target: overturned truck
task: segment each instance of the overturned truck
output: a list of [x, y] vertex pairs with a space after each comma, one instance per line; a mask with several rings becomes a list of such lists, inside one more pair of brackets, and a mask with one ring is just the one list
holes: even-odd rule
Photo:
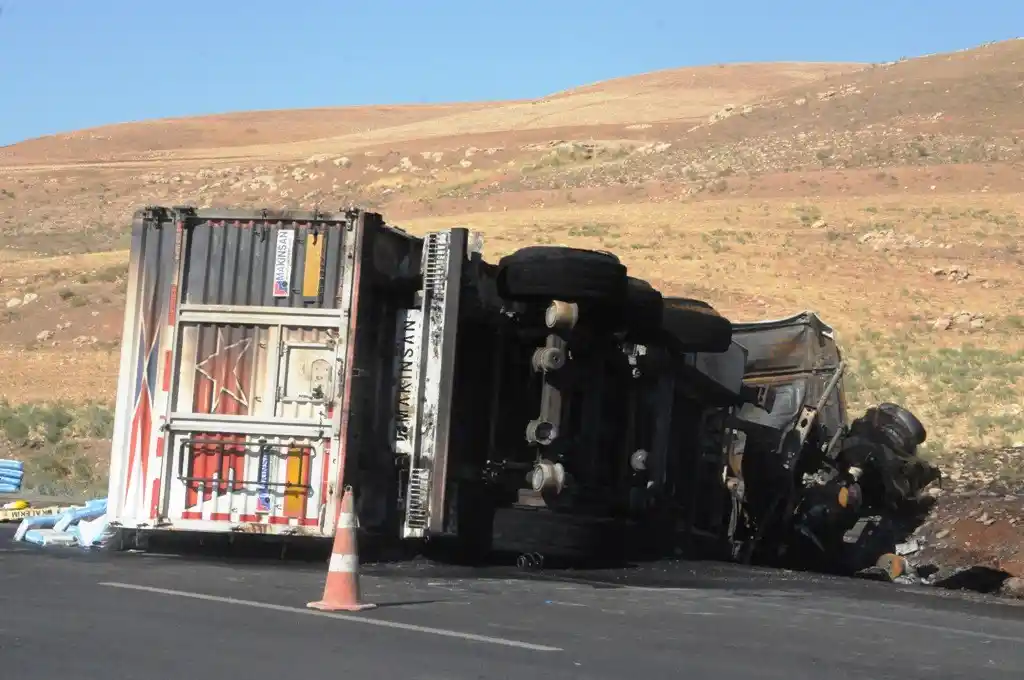
[[780, 321], [735, 325], [702, 301], [667, 297], [636, 277], [611, 253], [545, 246], [523, 248], [493, 264], [484, 261], [480, 236], [459, 227], [416, 237], [365, 211], [319, 212], [221, 211], [150, 207], [135, 214], [109, 490], [110, 518], [124, 533], [187, 532], [333, 536], [342, 487], [353, 487], [360, 529], [400, 541], [447, 540], [475, 558], [492, 549], [496, 512], [518, 512], [527, 523], [544, 516], [617, 527], [631, 547], [656, 556], [697, 551], [745, 561], [782, 560], [801, 551], [833, 564], [863, 519], [895, 514], [935, 475], [913, 455], [926, 434], [912, 413], [887, 403], [848, 424], [842, 386], [844, 366], [831, 329], [810, 312]]

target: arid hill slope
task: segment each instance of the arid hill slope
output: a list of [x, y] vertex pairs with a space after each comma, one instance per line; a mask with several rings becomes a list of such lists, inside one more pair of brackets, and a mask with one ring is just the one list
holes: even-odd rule
[[246, 112], [191, 118], [168, 119], [113, 125], [35, 139], [0, 149], [0, 165], [15, 165], [180, 158], [217, 158], [219, 149], [230, 149], [219, 156], [267, 156], [296, 158], [315, 153], [350, 150], [368, 145], [470, 135], [570, 128], [597, 128], [651, 122], [698, 121], [729, 103], [744, 103], [775, 91], [862, 68], [856, 64], [793, 64], [743, 64], [668, 70], [640, 76], [622, 78], [570, 90], [536, 100], [440, 105], [372, 106], [320, 109]]
[[917, 411], [929, 427], [929, 447], [937, 456], [962, 448], [1024, 443], [1024, 139], [1024, 41], [1010, 41], [946, 55], [935, 55], [882, 65], [748, 64], [665, 71], [574, 88], [536, 101], [260, 112], [126, 124], [31, 140], [0, 150], [0, 399], [32, 405], [49, 399], [112, 401], [124, 298], [125, 233], [133, 210], [145, 204], [298, 207], [361, 205], [381, 210], [391, 221], [416, 231], [457, 223], [483, 230], [491, 258], [533, 241], [616, 249], [633, 271], [667, 290], [703, 297], [736, 319], [779, 316], [812, 307], [836, 325], [854, 363], [849, 388], [856, 404], [892, 399]]

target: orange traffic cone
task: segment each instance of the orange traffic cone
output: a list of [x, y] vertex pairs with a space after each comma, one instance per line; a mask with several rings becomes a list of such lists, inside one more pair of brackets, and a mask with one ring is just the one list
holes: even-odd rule
[[375, 608], [376, 604], [360, 603], [360, 592], [358, 578], [358, 567], [359, 563], [356, 532], [356, 518], [354, 513], [351, 487], [345, 487], [333, 545], [323, 597], [320, 601], [307, 603], [307, 607], [325, 611], [358, 611]]

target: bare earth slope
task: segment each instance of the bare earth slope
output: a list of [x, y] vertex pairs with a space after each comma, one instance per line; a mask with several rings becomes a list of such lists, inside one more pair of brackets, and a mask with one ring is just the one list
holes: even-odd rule
[[227, 156], [303, 156], [337, 150], [343, 152], [368, 144], [515, 131], [702, 119], [726, 103], [746, 101], [788, 87], [863, 67], [855, 64], [796, 64], [745, 64], [671, 70], [615, 80], [567, 91], [537, 100], [440, 105], [374, 106], [234, 113], [196, 118], [170, 119], [115, 125], [35, 139], [0, 150], [0, 164], [17, 166], [74, 162], [119, 161], [182, 158], [212, 159]]
[[[257, 112], [125, 124], [31, 140], [0, 149], [0, 398], [24, 406], [0, 408], [0, 428], [26, 421], [40, 433], [30, 441], [15, 424], [5, 445], [53, 451], [67, 438], [88, 442], [102, 427], [53, 429], [36, 405], [55, 400], [112, 402], [121, 326], [126, 231], [132, 211], [145, 203], [290, 207], [364, 205], [413, 230], [457, 223], [484, 230], [491, 258], [533, 241], [596, 246], [620, 251], [632, 270], [670, 291], [702, 296], [736, 319], [778, 316], [813, 307], [836, 325], [855, 365], [850, 389], [858, 405], [885, 399], [903, 402], [926, 420], [932, 454], [945, 457], [965, 448], [1024, 444], [1024, 41], [1012, 41], [889, 64], [745, 64], [674, 70], [586, 85], [534, 101]], [[974, 469], [1006, 478], [1024, 477], [1019, 465], [976, 454]]]

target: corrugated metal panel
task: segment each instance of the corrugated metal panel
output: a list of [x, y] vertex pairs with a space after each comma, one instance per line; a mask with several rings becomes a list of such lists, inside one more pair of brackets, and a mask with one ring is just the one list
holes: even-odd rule
[[[337, 308], [337, 293], [340, 281], [345, 233], [349, 222], [342, 217], [342, 221], [315, 220], [311, 216], [289, 219], [245, 219], [191, 218], [187, 222], [186, 266], [183, 299], [192, 304]], [[307, 279], [315, 276], [318, 286], [304, 286]]]

